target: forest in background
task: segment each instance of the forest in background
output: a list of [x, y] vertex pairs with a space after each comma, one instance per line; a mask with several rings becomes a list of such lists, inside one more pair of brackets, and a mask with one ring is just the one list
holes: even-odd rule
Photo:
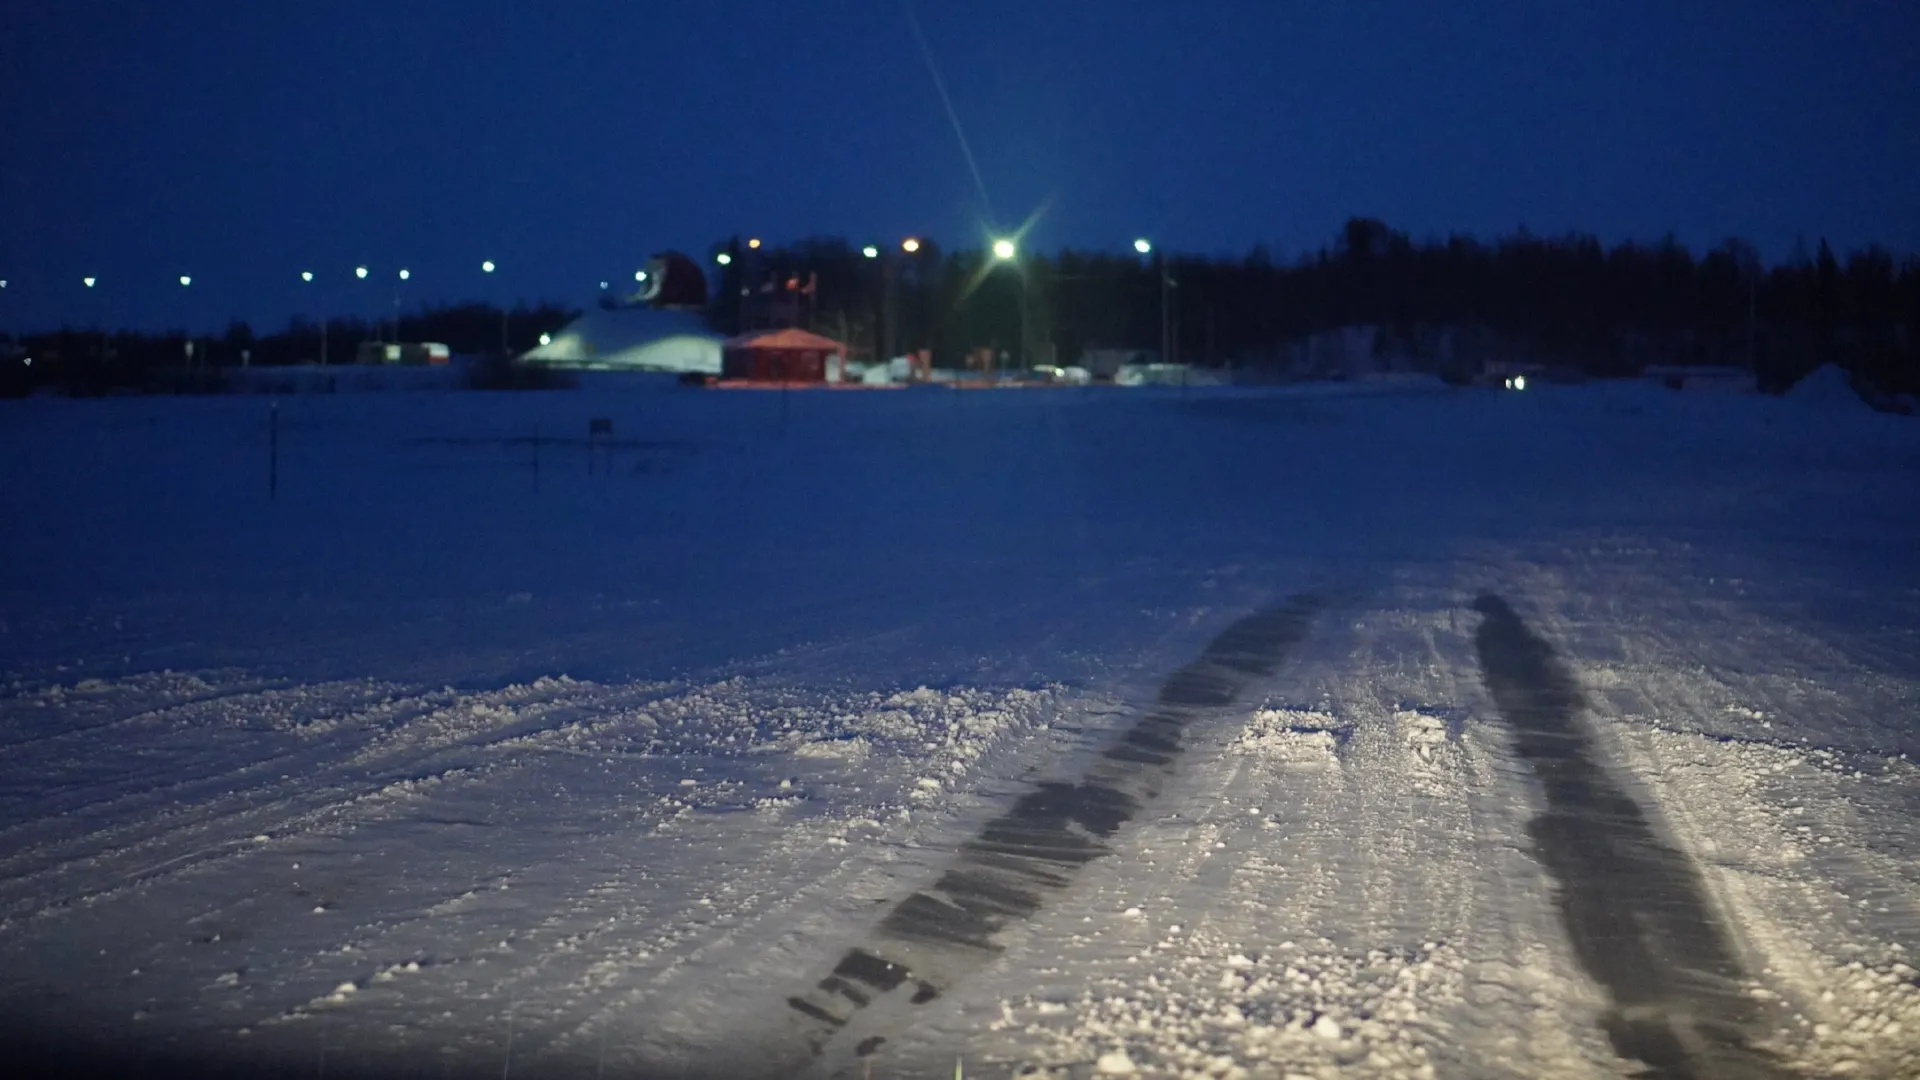
[[[820, 237], [774, 248], [725, 239], [703, 254], [712, 292], [706, 315], [718, 333], [796, 324], [846, 341], [860, 358], [930, 349], [936, 366], [957, 367], [987, 349], [1009, 367], [1076, 362], [1091, 349], [1130, 350], [1170, 359], [1269, 379], [1321, 374], [1313, 343], [1317, 336], [1368, 326], [1378, 366], [1461, 378], [1494, 361], [1535, 363], [1595, 377], [1634, 375], [1652, 363], [1750, 366], [1763, 389], [1779, 391], [1815, 367], [1831, 361], [1881, 393], [1920, 393], [1920, 259], [1873, 247], [1838, 255], [1822, 240], [1771, 266], [1737, 238], [1698, 255], [1673, 239], [1605, 245], [1590, 235], [1536, 236], [1523, 231], [1488, 242], [1460, 235], [1417, 240], [1374, 219], [1349, 220], [1326, 246], [1285, 261], [1258, 244], [1242, 256], [1064, 251], [1000, 259], [985, 249], [947, 249], [920, 237], [913, 250]], [[267, 334], [237, 321], [219, 335], [145, 334], [81, 327], [20, 337], [0, 366], [0, 393], [216, 389], [226, 368], [318, 362], [323, 342], [321, 322], [299, 319]], [[578, 313], [561, 302], [514, 309], [470, 303], [424, 307], [384, 321], [326, 319], [324, 342], [332, 362], [350, 362], [361, 341], [437, 341], [459, 354], [496, 357], [526, 350]]]

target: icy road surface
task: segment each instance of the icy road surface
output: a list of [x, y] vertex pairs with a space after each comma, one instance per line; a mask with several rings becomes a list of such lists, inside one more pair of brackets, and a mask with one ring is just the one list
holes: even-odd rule
[[[1915, 1077], [1920, 1055], [1920, 425], [1841, 404], [1690, 396], [1635, 386], [1337, 396], [1212, 391], [800, 394], [621, 392], [600, 384], [573, 393], [348, 395], [280, 399], [277, 497], [267, 498], [267, 398], [0, 402], [0, 1008], [10, 1061], [276, 1070], [287, 1075], [814, 1077], [1087, 1077]], [[588, 418], [611, 418], [615, 437], [589, 447]]]

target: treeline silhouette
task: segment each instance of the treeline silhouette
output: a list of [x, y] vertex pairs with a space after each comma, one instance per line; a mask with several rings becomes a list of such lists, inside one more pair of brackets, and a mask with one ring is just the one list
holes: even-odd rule
[[959, 366], [971, 351], [987, 347], [1020, 362], [1073, 363], [1095, 348], [1158, 350], [1161, 336], [1163, 274], [1172, 360], [1274, 375], [1298, 374], [1319, 364], [1315, 338], [1348, 328], [1369, 327], [1375, 364], [1466, 378], [1489, 360], [1539, 363], [1600, 377], [1636, 374], [1649, 365], [1731, 365], [1753, 368], [1763, 389], [1778, 391], [1823, 363], [1834, 362], [1882, 392], [1920, 393], [1920, 260], [1873, 247], [1839, 258], [1826, 242], [1766, 267], [1752, 246], [1735, 238], [1698, 257], [1674, 239], [1605, 245], [1592, 236], [1539, 237], [1523, 231], [1488, 243], [1461, 235], [1418, 241], [1373, 219], [1352, 219], [1329, 245], [1284, 263], [1262, 245], [1237, 258], [1068, 251], [1000, 261], [981, 249], [947, 253], [925, 238], [912, 255], [890, 247], [869, 258], [842, 239], [813, 239], [786, 248], [757, 250], [729, 241], [713, 314], [723, 331], [789, 320], [848, 341], [861, 352], [892, 341], [895, 350], [931, 347], [936, 365]]
[[[1770, 267], [1737, 238], [1698, 256], [1673, 239], [1605, 245], [1592, 236], [1415, 239], [1376, 220], [1356, 218], [1321, 248], [1285, 262], [1260, 245], [1240, 257], [1067, 251], [999, 260], [985, 250], [946, 250], [924, 237], [910, 253], [895, 242], [869, 255], [843, 238], [814, 238], [777, 248], [727, 240], [713, 249], [710, 321], [720, 333], [796, 324], [838, 338], [867, 358], [927, 348], [938, 366], [960, 367], [989, 352], [998, 366], [1078, 362], [1095, 348], [1157, 353], [1165, 332], [1174, 359], [1274, 379], [1328, 371], [1324, 338], [1366, 342], [1367, 358], [1338, 348], [1338, 367], [1371, 366], [1430, 372], [1465, 380], [1493, 361], [1537, 363], [1600, 377], [1633, 375], [1654, 364], [1750, 366], [1763, 389], [1781, 390], [1815, 367], [1831, 361], [1883, 393], [1920, 393], [1920, 259], [1873, 247], [1838, 257], [1824, 240]], [[299, 321], [265, 336], [240, 323], [186, 352], [189, 336], [64, 331], [21, 341], [35, 363], [0, 362], [0, 391], [55, 385], [76, 392], [212, 388], [230, 367], [314, 362], [320, 355], [320, 325]], [[347, 363], [363, 340], [439, 341], [464, 354], [517, 353], [566, 323], [575, 312], [555, 303], [508, 312], [480, 303], [431, 308], [380, 324], [335, 319], [326, 326], [331, 360]]]
[[352, 364], [362, 342], [440, 342], [459, 355], [496, 356], [532, 348], [540, 336], [567, 324], [578, 312], [553, 303], [504, 309], [479, 302], [430, 307], [377, 323], [351, 317], [331, 319], [321, 321], [295, 318], [282, 331], [261, 335], [245, 322], [234, 322], [220, 335], [192, 335], [184, 331], [149, 333], [71, 329], [22, 337], [13, 348], [20, 355], [0, 359], [0, 393], [21, 394], [48, 387], [83, 396], [119, 392], [216, 392], [225, 388], [231, 368], [319, 363], [324, 356], [329, 364]]

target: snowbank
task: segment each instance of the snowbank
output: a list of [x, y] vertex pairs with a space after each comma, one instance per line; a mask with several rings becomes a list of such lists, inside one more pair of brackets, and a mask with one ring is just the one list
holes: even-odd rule
[[1803, 377], [1788, 390], [1787, 397], [1807, 404], [1866, 408], [1866, 404], [1854, 388], [1850, 376], [1838, 366], [1828, 362]]

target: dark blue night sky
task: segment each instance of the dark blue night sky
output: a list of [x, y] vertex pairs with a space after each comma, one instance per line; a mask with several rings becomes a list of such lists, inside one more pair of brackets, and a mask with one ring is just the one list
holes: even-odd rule
[[[883, 241], [918, 232], [952, 246], [976, 244], [988, 222], [900, 0], [529, 2], [501, 0], [312, 0], [306, 3], [13, 0], [0, 15], [5, 170], [0, 171], [0, 323], [29, 329], [70, 322], [217, 329], [232, 315], [272, 327], [294, 313], [364, 314], [391, 306], [394, 271], [410, 267], [407, 302], [468, 298], [591, 301], [600, 279], [628, 279], [649, 252], [672, 246], [698, 252], [733, 232], [781, 241], [817, 233]], [[1240, 253], [1262, 240], [1283, 258], [1328, 241], [1347, 216], [1372, 215], [1415, 234], [1591, 231], [1610, 241], [1672, 234], [1699, 250], [1737, 233], [1782, 259], [1797, 238], [1920, 250], [1920, 5], [1899, 1], [1514, 3], [1063, 0], [916, 0], [916, 10], [975, 152], [1000, 227], [1047, 207], [1027, 246], [1121, 248], [1142, 233], [1175, 250]]]

